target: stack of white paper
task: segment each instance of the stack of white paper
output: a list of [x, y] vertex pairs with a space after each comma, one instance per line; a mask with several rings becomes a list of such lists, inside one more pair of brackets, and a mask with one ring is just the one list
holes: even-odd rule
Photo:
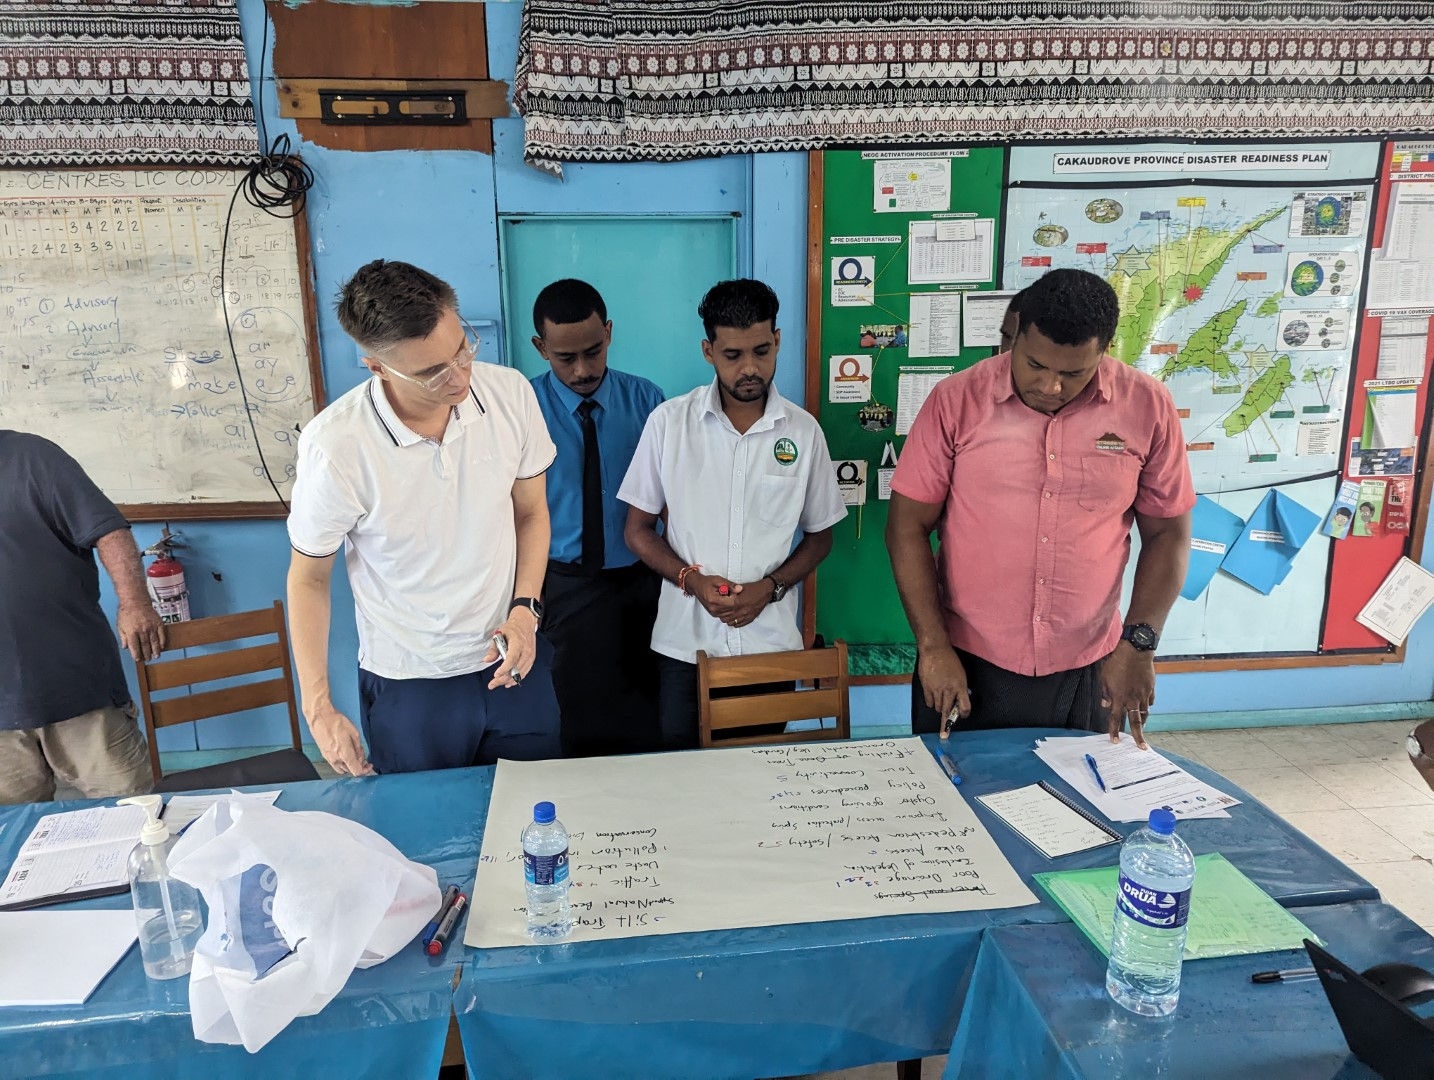
[[1151, 809], [1167, 807], [1179, 818], [1228, 817], [1227, 807], [1239, 804], [1239, 800], [1194, 777], [1154, 749], [1141, 750], [1130, 735], [1122, 733], [1119, 743], [1112, 743], [1104, 733], [1080, 737], [1055, 737], [1036, 740], [1035, 754], [1111, 821], [1146, 822]]

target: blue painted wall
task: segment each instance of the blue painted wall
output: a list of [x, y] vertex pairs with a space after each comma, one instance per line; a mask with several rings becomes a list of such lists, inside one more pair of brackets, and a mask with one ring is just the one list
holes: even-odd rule
[[[319, 330], [328, 398], [332, 400], [361, 380], [354, 349], [333, 318], [331, 301], [341, 282], [361, 264], [375, 257], [401, 258], [424, 266], [455, 284], [467, 314], [496, 318], [500, 311], [496, 216], [500, 213], [740, 213], [738, 269], [772, 283], [784, 303], [782, 360], [776, 380], [783, 395], [803, 400], [806, 187], [804, 154], [737, 157], [670, 165], [570, 165], [560, 181], [523, 165], [521, 120], [495, 121], [495, 154], [394, 152], [358, 154], [300, 146], [317, 179], [308, 210], [320, 311]], [[1159, 712], [1237, 712], [1428, 700], [1434, 690], [1434, 620], [1426, 620], [1413, 636], [1404, 665], [1166, 676], [1159, 683]], [[239, 522], [175, 525], [193, 547], [184, 554], [196, 616], [266, 606], [283, 595], [289, 545], [281, 522]], [[353, 663], [357, 647], [350, 596], [342, 573], [336, 575], [330, 663], [336, 703], [356, 718], [357, 706]], [[285, 131], [299, 144], [293, 124], [278, 117], [270, 66], [258, 56], [265, 15], [262, 0], [237, 0], [253, 71], [263, 73], [255, 92], [271, 139]], [[903, 687], [861, 687], [852, 695], [855, 726], [901, 724], [907, 715], [909, 690]], [[512, 81], [520, 4], [487, 5], [492, 77]], [[270, 713], [256, 725], [224, 720], [202, 729], [203, 748], [278, 743], [285, 739], [283, 718]], [[194, 749], [194, 737], [184, 728], [162, 733], [163, 748]], [[157, 538], [158, 528], [140, 525], [134, 532], [142, 547]], [[653, 312], [653, 318], [693, 318], [690, 313]], [[113, 618], [114, 596], [107, 590], [103, 602]]]

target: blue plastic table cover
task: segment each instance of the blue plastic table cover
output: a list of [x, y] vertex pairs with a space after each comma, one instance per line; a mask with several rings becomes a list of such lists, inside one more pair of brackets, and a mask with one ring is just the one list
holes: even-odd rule
[[[429, 959], [416, 940], [387, 962], [354, 973], [339, 996], [317, 1015], [298, 1018], [258, 1053], [250, 1056], [242, 1047], [201, 1043], [193, 1037], [189, 1014], [187, 977], [159, 983], [145, 978], [137, 947], [131, 950], [82, 1007], [0, 1008], [0, 1076], [114, 1080], [131, 1077], [220, 1080], [229, 1077], [436, 1077], [449, 1024], [455, 967], [463, 950], [451, 946], [443, 958]], [[383, 835], [411, 859], [435, 867], [441, 884], [460, 883], [470, 890], [494, 773], [490, 767], [441, 772], [286, 784], [277, 805], [284, 810], [321, 810], [354, 820]], [[0, 865], [7, 869], [36, 821], [44, 814], [98, 804], [91, 801], [0, 808]], [[128, 895], [74, 903], [67, 907], [129, 907]]]
[[[1039, 905], [991, 912], [903, 916], [501, 949], [469, 949], [454, 1003], [471, 1076], [485, 1080], [519, 1076], [541, 1078], [691, 1077], [706, 1080], [799, 1074], [944, 1053], [952, 1041], [983, 931], [998, 925], [1067, 922], [1065, 914], [1044, 899]], [[1179, 832], [1198, 854], [1217, 850], [1287, 907], [1377, 898], [1376, 889], [1259, 804], [1206, 769], [1189, 764], [1191, 771], [1246, 800], [1226, 819], [1182, 821]], [[1050, 730], [1019, 729], [958, 734], [950, 741], [967, 797], [1045, 780], [1071, 793], [1031, 751], [1036, 737], [1052, 735]], [[1114, 846], [1050, 861], [973, 800], [978, 816], [1022, 877], [1044, 870], [1110, 865], [1119, 857]]]
[[[1104, 987], [1106, 960], [1072, 924], [1013, 926], [994, 929], [984, 937], [945, 1075], [946, 1080], [990, 1080], [1001, 1077], [1105, 1080], [1115, 1077], [1160, 1077], [1175, 1080], [1376, 1080], [1375, 1074], [1351, 1054], [1317, 978], [1258, 985], [1249, 982], [1252, 972], [1309, 966], [1304, 950], [1186, 962], [1178, 1007], [1170, 1018], [1147, 1018], [1128, 1013], [1109, 999]], [[1335, 956], [1357, 970], [1395, 959], [1434, 969], [1434, 938], [1394, 909], [1380, 902], [1365, 901], [1299, 910], [1298, 915]]]

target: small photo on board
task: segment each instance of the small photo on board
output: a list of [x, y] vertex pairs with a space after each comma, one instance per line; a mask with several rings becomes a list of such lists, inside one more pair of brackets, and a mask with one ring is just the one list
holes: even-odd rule
[[904, 324], [864, 324], [860, 326], [858, 348], [906, 348], [908, 343], [908, 327]]

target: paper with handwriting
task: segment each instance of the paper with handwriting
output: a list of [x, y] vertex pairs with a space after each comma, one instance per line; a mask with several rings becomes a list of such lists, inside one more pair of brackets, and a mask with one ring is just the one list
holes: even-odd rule
[[465, 944], [480, 947], [527, 945], [520, 836], [537, 801], [551, 800], [570, 835], [570, 875], [575, 941], [907, 914], [1008, 908], [1037, 902], [919, 738], [748, 747], [612, 758], [499, 763], [481, 850]]

